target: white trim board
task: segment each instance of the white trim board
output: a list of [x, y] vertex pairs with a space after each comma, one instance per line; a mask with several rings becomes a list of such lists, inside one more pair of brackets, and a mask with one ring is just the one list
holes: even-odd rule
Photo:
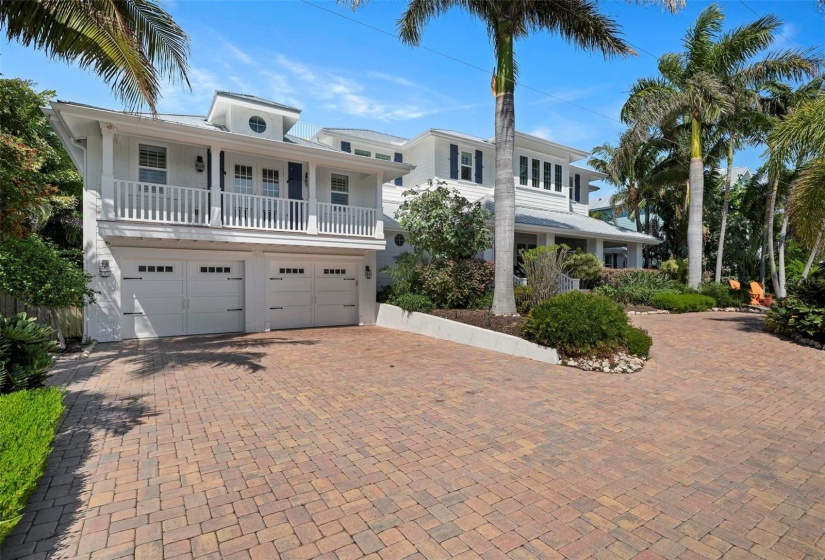
[[379, 307], [376, 326], [409, 332], [515, 356], [534, 360], [550, 364], [560, 364], [557, 350], [536, 344], [521, 338], [446, 319], [423, 313], [405, 311], [396, 306], [381, 303]]

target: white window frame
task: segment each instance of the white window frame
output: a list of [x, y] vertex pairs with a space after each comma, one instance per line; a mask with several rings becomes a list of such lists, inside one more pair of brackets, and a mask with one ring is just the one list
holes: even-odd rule
[[[168, 145], [150, 140], [142, 141], [138, 138], [137, 145], [137, 153], [136, 157], [137, 167], [137, 180], [139, 183], [143, 183], [163, 185], [167, 185], [169, 181], [169, 162], [170, 150]], [[145, 146], [155, 148], [162, 148], [165, 152], [165, 167], [162, 168], [145, 165], [141, 165], [140, 160], [141, 146]], [[140, 175], [142, 169], [153, 171], [164, 171], [164, 180], [162, 183], [150, 181], [141, 180]]]
[[[350, 194], [349, 185], [349, 176], [344, 174], [332, 173], [330, 176], [330, 203], [340, 205], [349, 206], [349, 199]], [[335, 190], [334, 180], [342, 178], [345, 179], [345, 186], [346, 190]], [[335, 202], [333, 199], [335, 194], [344, 196], [346, 201], [344, 202]]]
[[[260, 190], [261, 195], [272, 198], [280, 198], [282, 192], [281, 185], [282, 183], [281, 178], [282, 174], [280, 168], [276, 166], [261, 166], [259, 169], [260, 173], [259, 175], [261, 183]], [[276, 194], [272, 195], [270, 194], [266, 194], [265, 189], [266, 184], [264, 174], [266, 171], [274, 172], [277, 176], [275, 181], [276, 187]]]
[[392, 157], [386, 154], [376, 153], [374, 158], [384, 161], [392, 161]]
[[[250, 163], [237, 161], [238, 162], [233, 162], [231, 169], [231, 184], [233, 193], [251, 195], [255, 195], [255, 174], [256, 166]], [[241, 166], [249, 168], [249, 181], [250, 179], [249, 191], [238, 191], [236, 182], [237, 176], [237, 168]]]
[[356, 155], [369, 158], [372, 157], [372, 152], [370, 151], [358, 148], [353, 148], [353, 154]]
[[[529, 177], [530, 173], [530, 157], [525, 154], [518, 154], [518, 186], [528, 186], [530, 181]], [[522, 160], [525, 164], [524, 174], [522, 174]]]
[[[472, 151], [459, 151], [459, 180], [468, 181], [473, 181], [473, 167], [474, 157]], [[464, 155], [468, 156], [469, 163], [465, 163]], [[467, 172], [467, 178], [464, 177], [464, 172], [466, 168]]]

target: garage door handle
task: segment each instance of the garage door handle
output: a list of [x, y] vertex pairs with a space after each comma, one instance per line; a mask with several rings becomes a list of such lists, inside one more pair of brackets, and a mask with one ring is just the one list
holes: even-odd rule
[[142, 315], [145, 313], [141, 312], [124, 312], [124, 315]]
[[355, 307], [355, 305], [353, 304], [349, 304], [351, 305], [342, 305], [345, 307]]
[[123, 280], [141, 280], [144, 278], [140, 277], [123, 277]]
[[243, 280], [243, 278], [241, 277], [235, 277], [231, 278], [227, 278], [227, 280]]
[[283, 309], [283, 307], [270, 307], [270, 310], [274, 310]]
[[355, 278], [344, 278], [344, 280], [355, 280]]
[[277, 278], [270, 278], [270, 280], [283, 280], [283, 278], [279, 277]]
[[240, 308], [235, 308], [237, 309], [227, 309], [227, 311], [241, 311], [244, 309]]

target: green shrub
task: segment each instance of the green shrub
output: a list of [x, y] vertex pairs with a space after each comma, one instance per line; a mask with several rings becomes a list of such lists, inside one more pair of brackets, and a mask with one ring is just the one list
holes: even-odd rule
[[825, 344], [825, 308], [810, 306], [799, 298], [793, 295], [779, 301], [772, 306], [766, 314], [765, 323], [766, 329], [770, 332], [791, 337], [797, 335]]
[[495, 270], [493, 262], [477, 259], [463, 259], [465, 260], [434, 261], [419, 266], [420, 273], [419, 277], [420, 285], [415, 287], [413, 291], [427, 296], [437, 308], [470, 308], [482, 296], [490, 290], [494, 281]]
[[639, 357], [646, 358], [649, 356], [649, 351], [653, 342], [646, 330], [630, 325], [625, 332], [625, 340], [627, 348], [627, 353], [631, 355], [635, 355]]
[[64, 410], [63, 395], [59, 389], [50, 387], [0, 396], [0, 544], [21, 518], [28, 497], [35, 490], [38, 480], [42, 476], [55, 434], [56, 427]]
[[669, 259], [661, 263], [659, 269], [663, 273], [670, 279], [683, 284], [687, 284], [688, 272], [688, 259], [676, 259], [672, 257]]
[[494, 291], [488, 291], [474, 301], [471, 307], [475, 309], [486, 309], [488, 310], [492, 308], [494, 297]]
[[600, 277], [603, 265], [599, 258], [595, 254], [582, 251], [578, 249], [573, 253], [568, 254], [564, 267], [565, 273], [573, 278], [577, 278], [585, 282], [593, 281]]
[[808, 305], [821, 308], [825, 308], [825, 268], [815, 272], [805, 279], [803, 279], [796, 283], [791, 290], [791, 295], [795, 296]]
[[532, 291], [530, 286], [523, 285], [514, 287], [514, 293], [517, 310], [519, 314], [525, 315], [530, 312], [531, 304], [531, 295]]
[[58, 345], [50, 339], [54, 331], [49, 327], [37, 323], [35, 318], [29, 317], [23, 312], [8, 318], [0, 316], [0, 394], [43, 386], [48, 371], [54, 364], [52, 353]]
[[393, 298], [392, 303], [405, 310], [411, 312], [417, 312], [428, 313], [436, 307], [426, 295], [408, 293], [399, 295]]
[[575, 291], [556, 296], [532, 308], [525, 320], [523, 330], [525, 337], [540, 344], [555, 348], [565, 356], [571, 357], [599, 353], [613, 353], [623, 345], [628, 322], [627, 316], [622, 308], [603, 296]]
[[421, 255], [405, 252], [395, 256], [395, 264], [382, 268], [379, 272], [388, 274], [392, 280], [392, 293], [397, 294], [415, 293], [416, 288], [420, 283], [420, 266], [427, 261]]
[[731, 290], [727, 283], [708, 282], [702, 285], [700, 291], [701, 294], [712, 297], [716, 302], [716, 307], [741, 307], [745, 305], [749, 299], [748, 291], [745, 289], [735, 290]]
[[681, 313], [705, 311], [715, 306], [716, 302], [713, 298], [705, 295], [688, 293], [680, 294], [665, 293], [656, 295], [653, 299], [653, 306], [657, 308], [669, 311], [673, 313]]
[[617, 288], [642, 288], [655, 290], [671, 288], [673, 283], [669, 277], [658, 270], [640, 269], [604, 269], [602, 273], [602, 279], [601, 283]]
[[604, 296], [618, 303], [625, 305], [642, 305], [651, 306], [654, 298], [657, 294], [676, 293], [676, 290], [669, 288], [656, 288], [630, 285], [615, 287], [608, 285], [603, 285], [594, 288], [593, 292]]

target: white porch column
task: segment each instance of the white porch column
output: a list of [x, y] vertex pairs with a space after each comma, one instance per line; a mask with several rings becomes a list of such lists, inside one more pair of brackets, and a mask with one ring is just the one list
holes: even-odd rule
[[308, 204], [309, 210], [307, 232], [309, 234], [318, 234], [317, 213], [317, 187], [316, 183], [317, 171], [317, 167], [315, 163], [308, 163], [308, 181], [309, 199]]
[[375, 203], [376, 213], [375, 238], [378, 239], [384, 239], [383, 205], [383, 190], [384, 176], [383, 172], [378, 172], [376, 175], [376, 205]]
[[628, 243], [628, 249], [627, 264], [628, 268], [643, 268], [643, 256], [642, 252], [643, 246], [641, 243]]
[[595, 248], [594, 252], [598, 258], [601, 263], [604, 263], [604, 240], [600, 238], [595, 240]]
[[218, 228], [222, 227], [222, 193], [220, 187], [221, 174], [220, 161], [221, 147], [216, 145], [210, 146], [210, 208], [210, 227]]
[[101, 198], [101, 219], [105, 221], [112, 221], [116, 220], [115, 201], [114, 168], [114, 134], [116, 127], [110, 123], [106, 124], [101, 123], [102, 143], [102, 157]]
[[555, 234], [551, 232], [548, 232], [543, 234], [544, 238], [542, 243], [541, 244], [541, 245], [546, 246], [550, 246], [555, 244]]

